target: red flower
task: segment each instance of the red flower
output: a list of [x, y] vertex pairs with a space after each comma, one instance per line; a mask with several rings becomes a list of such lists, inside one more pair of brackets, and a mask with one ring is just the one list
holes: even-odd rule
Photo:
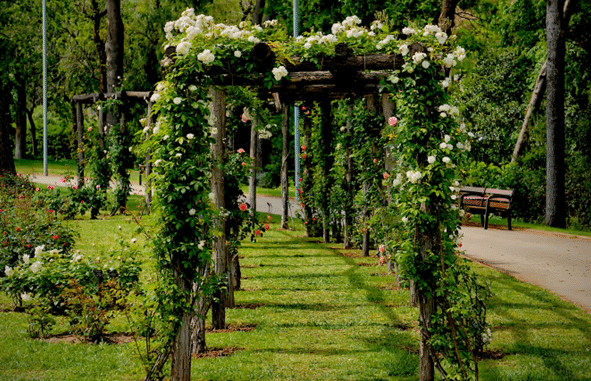
[[305, 224], [306, 226], [308, 223], [308, 221], [306, 221]]
[[51, 209], [47, 210], [51, 213], [55, 211]]
[[304, 152], [305, 151], [307, 147], [304, 145], [302, 145], [301, 148]]
[[52, 239], [55, 240], [59, 239], [59, 236], [57, 235], [52, 235]]
[[269, 230], [270, 228], [269, 224], [265, 224], [265, 230]]
[[245, 150], [241, 148], [240, 148], [236, 151], [240, 154], [241, 154], [245, 152]]
[[300, 183], [301, 181], [302, 183], [302, 178], [301, 177], [298, 179]]
[[385, 258], [384, 256], [380, 256], [380, 262], [381, 264], [385, 264]]
[[316, 220], [314, 216], [313, 221], [315, 221]]
[[373, 161], [373, 163], [377, 163], [377, 159], [374, 158]]
[[305, 111], [306, 110], [305, 106], [302, 106], [301, 109]]
[[268, 215], [268, 219], [271, 220], [272, 219], [271, 215]]
[[464, 245], [460, 242], [458, 245], [460, 248]]
[[307, 155], [306, 157], [306, 154], [302, 154], [302, 158], [305, 159], [306, 159]]
[[31, 248], [32, 247], [32, 243], [31, 245], [30, 243], [26, 245], [27, 248]]
[[397, 122], [398, 121], [396, 117], [390, 117], [388, 120], [388, 122], [391, 126], [395, 126]]
[[81, 201], [82, 205], [84, 202], [82, 199]]
[[16, 230], [17, 232], [21, 232], [21, 228], [19, 227], [17, 227]]
[[246, 162], [242, 162], [241, 164], [242, 166], [246, 166], [248, 164]]
[[73, 188], [72, 189], [76, 190], [77, 188], [77, 186], [75, 185], [71, 187]]
[[6, 247], [8, 245], [8, 241], [5, 241], [3, 242]]
[[241, 203], [239, 207], [239, 208], [242, 212], [246, 211], [248, 207], [246, 203]]
[[256, 230], [255, 233], [256, 235], [260, 235], [261, 234], [260, 230]]
[[384, 179], [387, 179], [391, 176], [386, 172], [385, 171], [383, 175]]

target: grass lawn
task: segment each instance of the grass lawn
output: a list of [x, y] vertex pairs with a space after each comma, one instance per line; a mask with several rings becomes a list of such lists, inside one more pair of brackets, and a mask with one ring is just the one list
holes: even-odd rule
[[[317, 239], [305, 238], [302, 231], [278, 230], [279, 216], [273, 216], [272, 230], [255, 243], [245, 242], [241, 255], [242, 289], [236, 293], [237, 308], [227, 311], [227, 322], [232, 329], [226, 332], [207, 333], [207, 343], [210, 348], [233, 350], [230, 356], [193, 359], [192, 380], [418, 380], [418, 355], [417, 309], [409, 306], [407, 290], [396, 288], [393, 277], [387, 275], [385, 267], [377, 265], [377, 258], [362, 258], [358, 250], [342, 250], [338, 244], [321, 244]], [[478, 265], [472, 265], [481, 278], [491, 283], [494, 294], [488, 309], [488, 319], [492, 326], [493, 340], [489, 349], [491, 358], [480, 361], [480, 380], [539, 380], [591, 380], [591, 315], [544, 290], [518, 281], [509, 276]], [[12, 307], [4, 294], [0, 293], [0, 321], [0, 380], [141, 380], [142, 373], [133, 354], [133, 344], [73, 344], [29, 339], [26, 333], [27, 318], [23, 313], [7, 312]], [[135, 236], [136, 225], [129, 217], [119, 216], [91, 221], [87, 217], [67, 222], [81, 233], [76, 248], [88, 255], [104, 256], [115, 247], [117, 239], [128, 240]], [[117, 321], [112, 330], [125, 331], [125, 325]], [[143, 236], [138, 236], [138, 245], [144, 245]], [[63, 323], [56, 331], [67, 329]]]

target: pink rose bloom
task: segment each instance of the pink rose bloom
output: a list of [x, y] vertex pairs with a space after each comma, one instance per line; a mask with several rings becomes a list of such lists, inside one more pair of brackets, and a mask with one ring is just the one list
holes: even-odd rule
[[393, 116], [388, 119], [388, 123], [392, 126], [395, 126], [397, 122], [398, 121], [396, 117]]

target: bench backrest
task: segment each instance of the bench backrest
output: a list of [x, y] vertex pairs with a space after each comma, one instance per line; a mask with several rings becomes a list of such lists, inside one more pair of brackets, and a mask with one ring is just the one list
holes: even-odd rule
[[485, 193], [486, 188], [482, 187], [462, 187], [460, 190], [461, 195], [462, 194], [475, 195], [483, 196]]
[[507, 190], [501, 189], [486, 188], [486, 189], [485, 193], [491, 196], [499, 196], [507, 198], [510, 200], [513, 198], [515, 192], [514, 189]]

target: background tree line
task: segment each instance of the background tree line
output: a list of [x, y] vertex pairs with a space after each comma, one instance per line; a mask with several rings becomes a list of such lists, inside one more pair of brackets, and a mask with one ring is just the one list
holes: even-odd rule
[[[394, 26], [400, 29], [410, 23], [438, 23], [442, 13], [453, 16], [454, 32], [470, 53], [471, 68], [454, 74], [463, 78], [460, 88], [453, 90], [467, 126], [476, 134], [479, 142], [473, 146], [473, 165], [464, 172], [469, 184], [518, 189], [517, 215], [527, 220], [539, 221], [543, 220], [546, 191], [546, 104], [544, 96], [535, 104], [520, 153], [512, 165], [511, 160], [534, 87], [547, 58], [546, 39], [547, 2], [543, 0], [449, 0], [443, 3], [432, 0], [376, 1], [324, 0], [320, 1], [300, 1], [300, 30], [329, 30], [334, 21], [355, 13], [367, 25], [378, 11], [385, 11]], [[183, 1], [137, 0], [133, 1], [95, 0], [48, 0], [49, 136], [48, 151], [53, 159], [72, 157], [72, 108], [68, 100], [75, 94], [119, 90], [150, 90], [161, 77], [159, 62], [163, 53], [165, 23], [176, 18], [187, 7], [213, 15], [217, 22], [236, 23], [244, 19], [258, 23], [268, 19], [278, 19], [292, 30], [292, 3], [275, 0]], [[31, 0], [0, 1], [0, 111], [0, 166], [11, 171], [11, 157], [40, 157], [42, 85], [41, 1]], [[587, 196], [591, 191], [591, 134], [590, 25], [591, 3], [573, 0], [565, 28], [564, 131], [564, 199], [568, 224], [591, 227], [591, 203]], [[114, 24], [109, 22], [109, 11], [119, 7], [122, 29], [120, 62], [109, 83], [109, 30]], [[268, 184], [279, 181], [277, 160], [280, 134], [276, 133], [268, 145]]]

